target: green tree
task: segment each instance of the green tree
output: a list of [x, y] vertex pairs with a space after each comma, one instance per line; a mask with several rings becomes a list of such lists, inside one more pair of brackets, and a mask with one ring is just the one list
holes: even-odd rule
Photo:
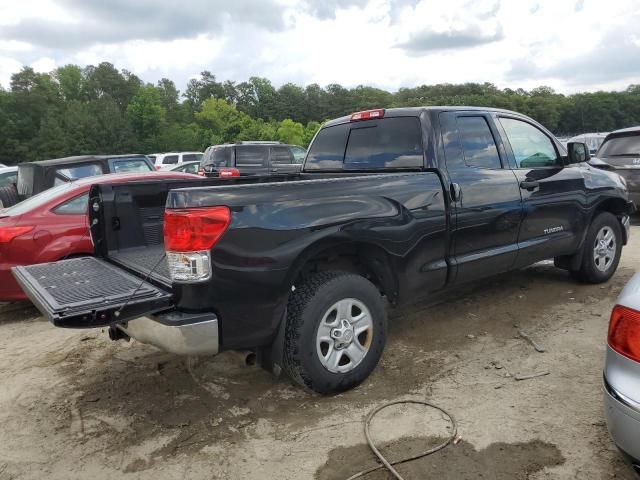
[[290, 119], [286, 119], [281, 121], [278, 127], [277, 132], [278, 141], [279, 140], [285, 143], [292, 144], [302, 145], [304, 142], [304, 135], [305, 133], [303, 125]]
[[137, 94], [132, 99], [127, 108], [127, 115], [133, 131], [139, 139], [146, 143], [159, 133], [161, 127], [165, 120], [165, 110], [162, 105], [162, 100], [160, 92], [156, 87], [150, 85], [145, 87], [140, 88]]

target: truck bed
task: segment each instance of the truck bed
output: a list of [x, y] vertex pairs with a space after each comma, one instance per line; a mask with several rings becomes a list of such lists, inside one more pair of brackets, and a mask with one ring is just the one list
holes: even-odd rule
[[170, 285], [171, 281], [166, 260], [164, 245], [160, 244], [144, 247], [134, 247], [112, 253], [110, 259], [114, 262], [132, 271], [148, 274], [151, 279], [164, 284]]

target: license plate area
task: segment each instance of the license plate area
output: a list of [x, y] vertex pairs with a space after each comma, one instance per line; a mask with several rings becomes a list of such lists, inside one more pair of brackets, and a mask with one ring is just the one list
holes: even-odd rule
[[13, 274], [25, 292], [37, 307], [54, 325], [62, 327], [81, 328], [100, 327], [122, 322], [147, 314], [153, 313], [172, 307], [172, 296], [170, 292], [159, 288], [103, 260], [92, 257], [82, 257], [50, 263], [17, 267], [13, 267]]

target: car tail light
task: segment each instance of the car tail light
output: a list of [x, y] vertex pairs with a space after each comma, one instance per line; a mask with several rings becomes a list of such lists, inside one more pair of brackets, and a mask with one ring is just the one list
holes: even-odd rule
[[202, 281], [208, 279], [211, 275], [210, 250], [225, 232], [229, 225], [231, 217], [229, 207], [221, 206], [192, 209], [169, 209], [165, 211], [164, 222], [164, 239], [169, 269], [172, 280], [187, 282]]
[[36, 227], [32, 226], [15, 226], [13, 227], [0, 227], [0, 244], [10, 243], [13, 239], [31, 231]]
[[201, 168], [203, 167], [199, 168], [197, 174], [200, 176], [205, 176], [205, 172], [203, 168]]
[[640, 362], [640, 312], [630, 308], [617, 305], [613, 309], [609, 325], [608, 338], [608, 343], [611, 348], [620, 354], [625, 356], [637, 362]]
[[161, 166], [159, 165], [155, 165], [155, 170], [161, 170]]
[[375, 110], [370, 110], [353, 113], [350, 118], [351, 121], [359, 121], [377, 119], [384, 117], [385, 109], [373, 109]]
[[234, 168], [223, 168], [219, 170], [219, 177], [225, 177], [223, 178], [234, 177], [239, 177], [240, 173], [238, 169]]

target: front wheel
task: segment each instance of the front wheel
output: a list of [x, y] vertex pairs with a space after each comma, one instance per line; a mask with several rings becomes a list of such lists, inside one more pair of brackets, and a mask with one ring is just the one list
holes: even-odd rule
[[380, 292], [370, 281], [359, 275], [342, 272], [322, 272], [310, 277], [295, 289], [288, 302], [284, 364], [285, 370], [296, 383], [322, 394], [336, 393], [355, 387], [367, 378], [377, 365], [385, 345], [386, 335], [386, 314]]
[[615, 272], [620, 260], [622, 248], [622, 229], [619, 220], [612, 214], [608, 212], [602, 212], [593, 219], [586, 236], [583, 248], [582, 263], [580, 269], [572, 272], [573, 277], [583, 282], [594, 283], [602, 283], [608, 281]]

